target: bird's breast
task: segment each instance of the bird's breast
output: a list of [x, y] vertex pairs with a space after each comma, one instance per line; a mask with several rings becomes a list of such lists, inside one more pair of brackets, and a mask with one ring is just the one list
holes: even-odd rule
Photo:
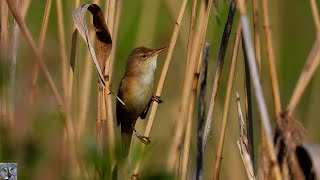
[[121, 90], [123, 95], [122, 99], [126, 105], [126, 110], [131, 114], [132, 118], [138, 118], [139, 116], [145, 109], [151, 99], [153, 92], [153, 86], [152, 79], [150, 83], [146, 83], [148, 79], [129, 78], [131, 79], [127, 79], [122, 82]]

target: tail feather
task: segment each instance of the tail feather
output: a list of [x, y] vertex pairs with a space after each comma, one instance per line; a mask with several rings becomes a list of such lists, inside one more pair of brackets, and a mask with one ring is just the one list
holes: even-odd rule
[[129, 153], [130, 149], [131, 142], [133, 130], [131, 126], [132, 125], [129, 125], [125, 123], [121, 123], [121, 132], [122, 148], [122, 153], [123, 157], [127, 157]]

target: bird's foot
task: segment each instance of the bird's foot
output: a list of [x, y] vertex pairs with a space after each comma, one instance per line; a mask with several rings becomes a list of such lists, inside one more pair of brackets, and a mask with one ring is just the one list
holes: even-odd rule
[[145, 144], [146, 145], [148, 145], [150, 142], [149, 137], [144, 136], [139, 133], [138, 131], [134, 131], [134, 134], [137, 138], [141, 140], [141, 142]]
[[151, 142], [150, 141], [149, 137], [144, 136], [139, 133], [132, 124], [132, 128], [134, 132], [133, 132], [135, 136], [141, 140], [141, 142], [145, 144], [146, 145], [147, 145]]
[[156, 102], [160, 104], [161, 103], [163, 103], [163, 101], [160, 96], [153, 95], [151, 100]]
[[139, 138], [142, 142], [143, 143], [146, 145], [147, 145], [151, 142], [150, 141], [149, 137], [144, 136], [140, 136], [140, 138]]
[[139, 180], [139, 175], [138, 174], [134, 174], [131, 176], [131, 180]]

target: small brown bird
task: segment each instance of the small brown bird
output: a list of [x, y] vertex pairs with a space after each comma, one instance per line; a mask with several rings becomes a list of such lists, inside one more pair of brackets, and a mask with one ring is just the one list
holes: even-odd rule
[[153, 100], [161, 104], [162, 100], [157, 96], [153, 96], [154, 91], [153, 86], [154, 73], [156, 69], [157, 64], [157, 60], [158, 54], [164, 50], [165, 48], [154, 50], [144, 47], [138, 47], [133, 50], [129, 56], [127, 61], [126, 70], [124, 75], [120, 83], [118, 93], [118, 97], [126, 104], [124, 105], [117, 101], [116, 111], [117, 121], [118, 126], [121, 125], [122, 153], [125, 158], [128, 154], [130, 149], [131, 139], [133, 131], [135, 131], [135, 135], [144, 143], [148, 143], [148, 138], [140, 135], [135, 129], [135, 124], [138, 118], [145, 119], [150, 105], [152, 100]]

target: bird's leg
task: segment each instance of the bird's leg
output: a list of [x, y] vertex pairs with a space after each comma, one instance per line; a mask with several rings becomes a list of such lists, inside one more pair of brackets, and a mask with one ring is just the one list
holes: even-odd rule
[[144, 136], [139, 133], [135, 128], [133, 124], [131, 126], [134, 132], [134, 135], [142, 141], [142, 143], [146, 144], [146, 145], [150, 143], [149, 137]]
[[151, 99], [151, 100], [156, 102], [160, 104], [161, 103], [163, 103], [163, 99], [162, 101], [160, 96], [153, 95]]
[[144, 109], [143, 113], [141, 113], [140, 117], [141, 119], [145, 119], [147, 115], [149, 109], [151, 105], [151, 102], [154, 101], [155, 101], [160, 104], [160, 103], [164, 103], [163, 102], [160, 97], [161, 96], [157, 96], [153, 95], [145, 110]]
[[140, 117], [141, 119], [145, 119], [146, 117], [152, 101], [151, 99], [147, 106], [145, 110], [141, 113]]

